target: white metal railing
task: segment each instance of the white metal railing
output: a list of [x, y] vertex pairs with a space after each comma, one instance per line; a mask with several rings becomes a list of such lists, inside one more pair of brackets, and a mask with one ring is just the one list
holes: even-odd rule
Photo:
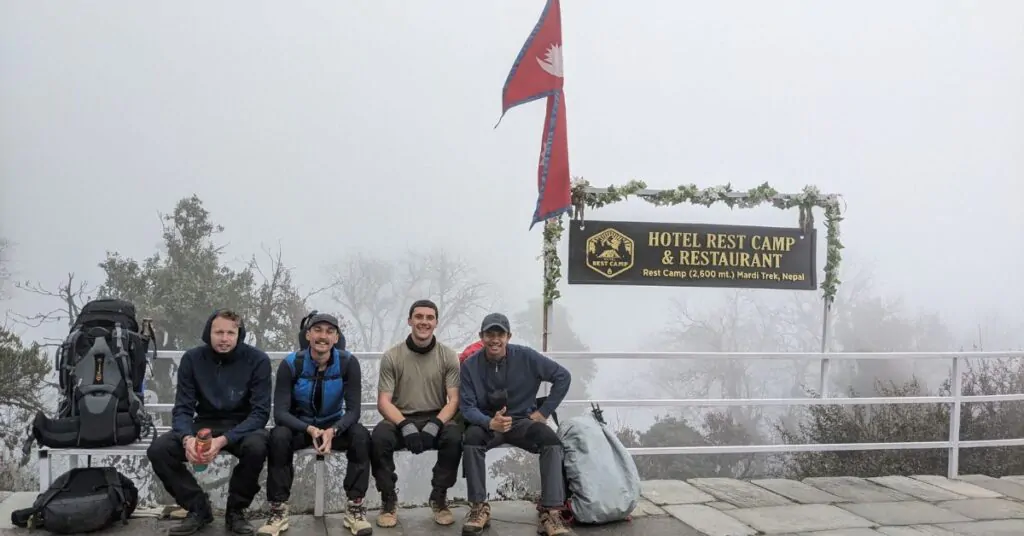
[[[959, 468], [959, 448], [1024, 446], [1024, 438], [964, 441], [960, 439], [960, 423], [963, 403], [1024, 401], [1024, 394], [962, 396], [962, 375], [965, 359], [1024, 358], [1024, 352], [988, 352], [794, 353], [633, 352], [546, 352], [547, 356], [557, 360], [785, 360], [789, 361], [816, 360], [821, 362], [819, 385], [820, 398], [718, 399], [607, 399], [563, 400], [562, 406], [589, 406], [592, 402], [605, 407], [686, 407], [860, 405], [901, 404], [951, 404], [948, 441], [918, 442], [709, 446], [665, 447], [640, 447], [627, 449], [634, 455], [772, 453], [929, 449], [949, 449], [948, 478], [956, 478]], [[952, 362], [951, 384], [953, 393], [949, 396], [830, 398], [826, 389], [831, 362], [853, 360], [948, 360]], [[382, 352], [355, 352], [361, 361], [379, 360]], [[159, 351], [158, 358], [181, 358], [181, 351]], [[170, 411], [172, 404], [151, 404], [146, 407], [155, 411]], [[283, 359], [289, 352], [267, 352], [273, 360]], [[375, 410], [375, 401], [362, 404], [364, 409]]]

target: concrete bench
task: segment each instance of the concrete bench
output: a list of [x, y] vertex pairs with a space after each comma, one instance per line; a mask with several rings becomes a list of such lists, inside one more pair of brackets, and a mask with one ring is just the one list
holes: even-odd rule
[[[111, 456], [115, 455], [126, 456], [145, 457], [151, 438], [128, 445], [99, 448], [58, 448], [40, 447], [38, 452], [39, 460], [38, 464], [40, 492], [45, 492], [53, 482], [52, 455], [65, 455], [71, 457], [70, 461], [71, 467], [78, 467], [78, 456]], [[296, 451], [296, 455], [308, 456], [312, 455], [316, 456], [315, 463], [314, 517], [323, 517], [326, 497], [325, 481], [327, 469], [325, 456], [317, 453], [313, 448]], [[173, 408], [173, 404], [146, 404], [146, 411], [151, 414], [156, 413], [169, 413]], [[377, 417], [373, 422], [364, 425], [370, 428], [382, 419], [377, 413], [376, 402], [362, 403], [362, 409]], [[155, 428], [157, 436], [170, 430], [170, 426], [159, 426]], [[506, 444], [497, 447], [493, 450], [503, 450], [511, 447]], [[265, 429], [270, 430], [275, 426], [272, 420]], [[582, 401], [562, 401], [577, 403]], [[91, 459], [87, 463], [91, 464]]]
[[[45, 492], [52, 483], [54, 477], [52, 469], [52, 455], [65, 455], [71, 457], [71, 466], [76, 468], [78, 456], [112, 456], [117, 455], [124, 456], [145, 457], [152, 438], [127, 445], [99, 448], [57, 448], [39, 447], [39, 472], [40, 492]], [[314, 468], [315, 472], [314, 509], [314, 516], [319, 517], [324, 515], [326, 487], [325, 482], [327, 469], [325, 455], [320, 454], [311, 448], [296, 451], [295, 454], [301, 456], [315, 456]], [[155, 431], [158, 435], [168, 431], [170, 427], [157, 427]], [[222, 451], [218, 456], [231, 454]], [[268, 431], [274, 426], [267, 426]]]

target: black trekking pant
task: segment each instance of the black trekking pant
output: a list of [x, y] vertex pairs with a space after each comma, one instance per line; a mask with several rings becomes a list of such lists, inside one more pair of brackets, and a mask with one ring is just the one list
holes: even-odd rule
[[467, 483], [468, 500], [474, 503], [486, 501], [487, 495], [486, 482], [486, 452], [490, 449], [504, 444], [508, 444], [531, 453], [540, 453], [541, 497], [540, 505], [545, 508], [553, 509], [565, 507], [565, 487], [563, 469], [564, 451], [560, 440], [555, 431], [546, 424], [533, 421], [526, 417], [513, 420], [511, 429], [503, 434], [477, 425], [468, 425], [464, 437], [463, 467]]
[[[383, 419], [374, 428], [371, 434], [372, 449], [371, 462], [376, 487], [383, 497], [394, 496], [398, 479], [394, 459], [394, 453], [405, 448], [404, 439], [396, 424]], [[451, 420], [444, 424], [431, 445], [424, 445], [424, 451], [437, 450], [437, 460], [433, 468], [432, 487], [434, 491], [446, 491], [455, 485], [462, 456], [462, 440], [463, 426]], [[405, 416], [421, 429], [435, 414]]]
[[[312, 446], [314, 440], [308, 433], [295, 431], [287, 427], [278, 425], [270, 432], [267, 481], [267, 498], [269, 502], [283, 503], [289, 501], [294, 475], [293, 461], [295, 452]], [[331, 451], [346, 452], [347, 464], [343, 487], [349, 501], [364, 498], [368, 489], [370, 469], [370, 434], [362, 424], [356, 423], [332, 439]]]
[[[189, 469], [181, 434], [170, 431], [155, 438], [147, 451], [147, 456], [155, 473], [165, 488], [180, 506], [192, 512], [210, 509], [208, 498]], [[222, 449], [239, 459], [231, 474], [226, 507], [229, 511], [246, 509], [260, 490], [259, 477], [267, 457], [267, 445], [268, 435], [266, 430], [257, 430], [234, 444], [228, 444]], [[193, 425], [193, 434], [202, 428], [210, 428], [216, 438], [238, 423], [220, 421], [210, 422], [197, 421]]]

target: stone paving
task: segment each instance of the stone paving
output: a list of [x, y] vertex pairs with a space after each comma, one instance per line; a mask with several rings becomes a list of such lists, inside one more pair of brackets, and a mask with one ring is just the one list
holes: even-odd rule
[[[630, 521], [599, 527], [576, 527], [579, 535], [658, 536], [882, 536], [1019, 536], [1024, 534], [1024, 476], [989, 477], [982, 475], [966, 475], [954, 480], [932, 475], [870, 477], [866, 478], [843, 477], [809, 478], [802, 481], [779, 479], [738, 480], [721, 478], [701, 478], [685, 481], [663, 480], [643, 482], [643, 497]], [[529, 502], [492, 502], [494, 520], [487, 534], [494, 536], [528, 536], [536, 534], [536, 511]], [[374, 528], [374, 535], [460, 535], [459, 527], [437, 527], [431, 520], [429, 510], [420, 508], [400, 511], [401, 526], [391, 529]], [[339, 516], [334, 514], [321, 518], [294, 515], [287, 536], [346, 534]], [[31, 505], [35, 493], [15, 493], [0, 502], [0, 534], [27, 535], [28, 531], [10, 528], [10, 510]], [[106, 534], [164, 534], [172, 522], [140, 518], [125, 526], [113, 526]], [[467, 508], [458, 506], [455, 514], [461, 519]]]

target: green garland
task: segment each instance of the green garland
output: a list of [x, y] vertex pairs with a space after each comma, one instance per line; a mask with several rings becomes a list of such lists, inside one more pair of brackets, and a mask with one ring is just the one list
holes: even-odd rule
[[[840, 240], [839, 225], [843, 218], [840, 213], [838, 195], [822, 195], [817, 187], [807, 185], [800, 194], [789, 196], [779, 196], [778, 191], [765, 183], [745, 192], [745, 197], [729, 197], [729, 193], [736, 191], [729, 185], [700, 189], [693, 185], [682, 185], [672, 190], [666, 190], [652, 196], [641, 196], [646, 201], [657, 206], [674, 206], [687, 203], [709, 207], [716, 203], [722, 203], [730, 207], [750, 208], [769, 203], [780, 209], [800, 208], [800, 227], [807, 229], [813, 228], [814, 223], [812, 209], [816, 207], [824, 210], [827, 229], [827, 249], [824, 281], [820, 284], [826, 304], [833, 304], [840, 282], [838, 274], [843, 246]], [[621, 201], [647, 188], [643, 181], [633, 180], [621, 186], [610, 186], [605, 193], [587, 193], [586, 189], [591, 185], [584, 179], [575, 179], [572, 186], [571, 197], [576, 219], [581, 219], [586, 208], [596, 209]], [[562, 217], [547, 220], [544, 229], [543, 259], [545, 264], [544, 303], [547, 308], [561, 296], [557, 286], [561, 278], [561, 261], [556, 250], [564, 230]]]

